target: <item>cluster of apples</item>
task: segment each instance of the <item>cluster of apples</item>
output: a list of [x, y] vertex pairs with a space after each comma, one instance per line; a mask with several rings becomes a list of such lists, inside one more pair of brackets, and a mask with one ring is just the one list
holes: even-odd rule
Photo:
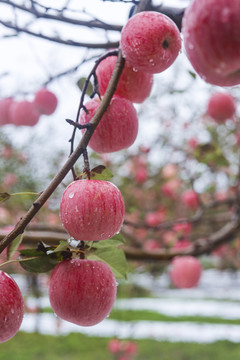
[[[137, 136], [138, 130], [138, 118], [133, 103], [142, 103], [150, 94], [153, 83], [153, 74], [161, 72], [168, 68], [175, 60], [181, 48], [181, 39], [179, 30], [173, 21], [165, 15], [151, 11], [145, 11], [132, 16], [122, 30], [120, 43], [125, 63], [124, 68], [113, 97], [109, 106], [90, 140], [89, 145], [93, 150], [99, 153], [106, 153], [115, 152], [127, 148], [133, 144]], [[110, 56], [102, 60], [97, 68], [96, 72], [99, 88], [99, 92], [102, 97], [105, 93], [116, 63], [116, 56]], [[100, 100], [94, 98], [86, 103], [85, 107], [80, 116], [80, 124], [85, 125], [91, 120], [100, 104]]]
[[138, 347], [137, 343], [132, 341], [120, 340], [116, 338], [114, 338], [109, 341], [108, 345], [108, 349], [111, 354], [113, 354], [115, 360], [132, 360], [137, 355], [138, 351]]
[[25, 100], [17, 101], [12, 98], [5, 98], [0, 100], [0, 126], [2, 125], [11, 124], [17, 126], [33, 126], [37, 124], [41, 115], [51, 115], [55, 110], [57, 106], [58, 101], [56, 95], [44, 87], [36, 92], [33, 101]]
[[[62, 261], [55, 267], [51, 275], [49, 286], [49, 297], [51, 305], [56, 315], [63, 319], [81, 326], [91, 326], [100, 322], [109, 315], [115, 301], [117, 289], [117, 285], [115, 277], [111, 269], [106, 263], [101, 261], [88, 259], [75, 258]], [[62, 223], [69, 235], [76, 240], [89, 241], [103, 241], [110, 238], [120, 231], [124, 219], [125, 211], [125, 205], [120, 191], [115, 185], [107, 181], [97, 180], [78, 180], [71, 183], [65, 190], [62, 197], [60, 205], [60, 215]]]

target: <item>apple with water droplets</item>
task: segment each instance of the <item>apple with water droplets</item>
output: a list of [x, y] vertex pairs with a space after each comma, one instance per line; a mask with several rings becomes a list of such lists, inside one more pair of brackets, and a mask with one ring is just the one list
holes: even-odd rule
[[240, 0], [193, 0], [190, 5], [186, 10], [183, 17], [182, 28], [185, 49], [189, 60], [195, 70], [206, 82], [220, 86], [233, 86], [240, 83], [240, 23], [239, 19], [240, 9]]
[[[127, 99], [114, 96], [96, 129], [89, 142], [89, 146], [96, 152], [101, 153], [109, 153], [118, 151], [130, 147], [134, 142], [138, 133], [138, 120], [137, 113], [132, 103]], [[85, 104], [87, 111], [82, 110], [80, 117], [80, 124], [84, 125], [88, 124], [95, 114], [101, 102], [96, 99], [93, 99]], [[83, 128], [82, 133], [86, 132]]]
[[83, 259], [69, 259], [59, 263], [52, 272], [49, 285], [49, 297], [52, 308], [56, 314], [60, 318], [81, 326], [93, 326], [100, 322], [108, 316], [114, 304], [116, 298], [117, 288], [116, 280], [112, 271], [108, 265], [102, 261]]
[[24, 311], [24, 303], [22, 295], [18, 286], [14, 279], [6, 273], [0, 270], [0, 343], [6, 342], [12, 338], [16, 334], [20, 327], [23, 319]]
[[121, 34], [120, 44], [124, 58], [131, 64], [131, 66], [138, 70], [150, 73], [158, 73], [163, 71], [169, 67], [176, 60], [181, 48], [181, 38], [180, 33], [175, 23], [167, 16], [157, 12], [151, 11], [145, 11], [138, 13], [131, 17], [123, 28]]
[[[153, 82], [153, 75], [145, 72], [140, 71], [134, 68], [126, 61], [116, 89], [114, 94], [118, 96], [126, 98], [134, 103], [142, 103], [150, 94], [152, 88]], [[117, 56], [110, 56], [101, 61], [101, 62], [98, 66], [96, 72], [98, 83], [100, 95], [104, 95], [116, 64], [117, 60]]]
[[107, 181], [97, 180], [79, 180], [71, 183], [66, 189], [63, 194], [60, 205], [60, 215], [62, 223], [67, 231], [74, 239], [79, 240], [97, 241], [110, 238], [120, 231], [124, 219], [125, 211], [124, 201], [120, 191], [115, 185]]
[[171, 264], [170, 275], [171, 280], [174, 285], [178, 288], [191, 288], [197, 286], [198, 283], [200, 279], [202, 271], [202, 266], [198, 259], [192, 256], [178, 256], [173, 259], [173, 260]]

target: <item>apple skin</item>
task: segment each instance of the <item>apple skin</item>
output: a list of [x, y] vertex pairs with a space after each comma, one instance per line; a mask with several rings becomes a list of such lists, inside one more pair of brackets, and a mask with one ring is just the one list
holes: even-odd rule
[[40, 114], [35, 107], [33, 103], [27, 100], [22, 100], [24, 101], [17, 102], [13, 102], [11, 106], [9, 111], [10, 115], [11, 123], [17, 126], [32, 126], [36, 125], [39, 120]]
[[5, 98], [0, 100], [0, 126], [3, 125], [10, 124], [11, 122], [10, 115], [9, 110], [10, 112], [10, 108], [14, 100], [11, 98]]
[[55, 111], [58, 103], [58, 99], [57, 99], [56, 95], [47, 89], [45, 88], [43, 88], [36, 92], [35, 97], [33, 102], [36, 107], [41, 114], [50, 115]]
[[145, 11], [138, 13], [131, 17], [123, 28], [121, 34], [120, 44], [124, 58], [136, 69], [150, 73], [158, 73], [163, 71], [169, 67], [174, 62], [180, 51], [181, 47], [181, 39], [179, 30], [173, 21], [165, 15], [152, 11]]
[[54, 269], [51, 275], [49, 285], [49, 297], [51, 305], [56, 315], [63, 319], [81, 326], [93, 326], [100, 322], [108, 316], [114, 304], [116, 298], [117, 288], [116, 280], [112, 271], [106, 263], [99, 261], [83, 259], [71, 259], [60, 262]]
[[240, 83], [240, 23], [239, 19], [240, 9], [240, 4], [239, 0], [193, 0], [190, 5], [186, 10], [183, 17], [182, 30], [185, 48], [188, 58], [196, 72], [208, 83], [221, 86], [233, 86]]
[[212, 94], [208, 102], [207, 109], [207, 114], [211, 117], [218, 123], [224, 123], [227, 119], [231, 119], [234, 115], [236, 111], [236, 105], [235, 100], [231, 94], [227, 93], [219, 92], [217, 92]]
[[[101, 153], [109, 153], [118, 151], [130, 147], [134, 142], [138, 133], [138, 120], [137, 113], [133, 105], [129, 100], [119, 97], [113, 97], [108, 108], [94, 132], [89, 142], [89, 146], [96, 152]], [[99, 100], [93, 99], [85, 104], [85, 106], [89, 112], [87, 114], [83, 109], [80, 116], [80, 124], [85, 125], [90, 121], [96, 112], [100, 104]], [[83, 128], [82, 133], [86, 132]]]
[[[118, 96], [126, 98], [134, 103], [142, 103], [150, 94], [152, 88], [153, 82], [153, 75], [151, 74], [136, 70], [126, 61], [116, 89], [114, 94]], [[109, 56], [101, 62], [97, 68], [96, 73], [98, 81], [100, 95], [103, 96], [106, 91], [107, 87], [116, 64], [117, 58], [116, 56]]]
[[79, 180], [71, 183], [64, 191], [60, 205], [60, 215], [62, 223], [68, 233], [76, 240], [97, 241], [110, 238], [120, 231], [124, 219], [125, 211], [124, 201], [118, 188], [110, 182], [98, 180]]
[[200, 279], [202, 271], [202, 266], [198, 259], [192, 256], [178, 256], [173, 259], [173, 260], [171, 264], [171, 267], [169, 275], [172, 282], [177, 288], [191, 288], [197, 286], [198, 283]]
[[16, 334], [20, 327], [23, 319], [24, 311], [24, 303], [22, 295], [18, 286], [14, 279], [6, 273], [0, 270], [0, 343], [6, 342], [12, 338]]

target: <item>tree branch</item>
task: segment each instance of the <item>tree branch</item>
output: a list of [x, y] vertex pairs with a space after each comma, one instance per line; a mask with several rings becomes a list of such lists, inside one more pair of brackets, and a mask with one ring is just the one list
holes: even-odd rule
[[12, 1], [6, 0], [0, 0], [0, 3], [11, 6], [13, 8], [15, 8], [26, 12], [31, 14], [37, 19], [42, 19], [53, 20], [55, 21], [73, 25], [99, 29], [114, 31], [120, 32], [122, 28], [122, 26], [120, 25], [108, 24], [97, 19], [88, 21], [85, 21], [77, 19], [64, 16], [62, 13], [60, 14], [55, 15], [46, 13], [47, 12], [42, 12], [38, 11], [36, 7], [26, 7], [26, 6], [22, 4], [18, 4]]
[[106, 92], [95, 114], [91, 120], [92, 126], [88, 129], [87, 129], [73, 153], [70, 156], [65, 164], [46, 189], [44, 190], [25, 215], [17, 224], [13, 230], [0, 242], [0, 254], [18, 235], [23, 233], [26, 227], [32, 219], [60, 184], [76, 162], [86, 148], [91, 137], [95, 129], [100, 121], [110, 102], [113, 95], [124, 65], [124, 61], [121, 55], [121, 51], [119, 51], [118, 59]]
[[82, 47], [92, 49], [102, 49], [117, 48], [119, 44], [119, 42], [115, 42], [95, 43], [90, 43], [78, 42], [71, 40], [64, 40], [58, 37], [53, 37], [39, 33], [34, 32], [23, 27], [19, 27], [19, 26], [12, 23], [12, 22], [0, 20], [0, 24], [1, 24], [7, 28], [14, 30], [18, 33], [25, 33], [31, 36], [39, 38], [45, 40], [65, 45], [70, 46], [78, 47]]

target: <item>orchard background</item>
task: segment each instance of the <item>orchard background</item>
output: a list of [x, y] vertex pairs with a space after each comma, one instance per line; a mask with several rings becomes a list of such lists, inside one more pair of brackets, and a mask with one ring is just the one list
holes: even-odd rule
[[[1, 52], [0, 99], [12, 98], [16, 101], [33, 101], [35, 94], [44, 87], [57, 96], [58, 104], [52, 114], [42, 114], [35, 124], [3, 123], [0, 115], [0, 190], [1, 194], [0, 215], [0, 237], [1, 263], [15, 258], [20, 254], [15, 249], [36, 249], [39, 242], [55, 247], [60, 243], [62, 252], [66, 250], [68, 235], [62, 226], [59, 215], [59, 206], [64, 189], [76, 176], [81, 177], [90, 163], [90, 169], [101, 169], [100, 177], [108, 180], [109, 171], [114, 175], [110, 180], [120, 189], [125, 203], [126, 213], [118, 240], [128, 261], [128, 270], [122, 252], [114, 256], [103, 255], [102, 259], [108, 262], [124, 278], [127, 272], [131, 274], [142, 272], [158, 278], [165, 274], [169, 278], [175, 256], [192, 256], [198, 258], [203, 268], [231, 269], [237, 273], [239, 269], [240, 224], [239, 201], [240, 162], [239, 157], [240, 132], [239, 125], [239, 86], [218, 86], [207, 82], [197, 74], [188, 59], [183, 45], [174, 63], [164, 71], [154, 75], [153, 85], [150, 96], [142, 103], [134, 105], [137, 111], [139, 124], [137, 137], [133, 144], [126, 149], [109, 153], [97, 153], [87, 146], [87, 152], [80, 150], [72, 164], [57, 186], [52, 186], [44, 201], [37, 200], [67, 162], [70, 154], [82, 139], [81, 131], [77, 130], [73, 140], [73, 123], [76, 118], [83, 94], [85, 94], [84, 104], [90, 100], [95, 78], [91, 77], [91, 85], [84, 89], [84, 82], [93, 69], [96, 60], [108, 51], [118, 48], [122, 27], [134, 11], [153, 10], [170, 16], [180, 29], [184, 9], [190, 5], [189, 1], [164, 2], [144, 1], [93, 1], [89, 2], [59, 1], [52, 9], [47, 2], [26, 1], [18, 2], [1, 0], [0, 5]], [[234, 112], [224, 118], [214, 118], [209, 102], [211, 95], [219, 92], [230, 94], [234, 99]], [[11, 262], [1, 267], [3, 271], [22, 274], [36, 285], [38, 276], [29, 271], [27, 261], [20, 264]], [[140, 352], [133, 346], [131, 355], [140, 359], [150, 355], [150, 346], [139, 344]], [[109, 355], [119, 359], [127, 351], [116, 342], [109, 346]], [[43, 273], [45, 264], [37, 264], [37, 271]], [[166, 359], [172, 358], [171, 349], [166, 348]], [[37, 294], [42, 291], [39, 285], [32, 290]], [[137, 296], [134, 291], [126, 295], [132, 297]], [[28, 217], [33, 207], [35, 214]], [[123, 285], [125, 280], [121, 280], [119, 289]], [[227, 19], [225, 7], [223, 17]], [[176, 283], [172, 286], [185, 287]], [[107, 340], [101, 345], [106, 348]], [[161, 342], [157, 345], [161, 350]]]

